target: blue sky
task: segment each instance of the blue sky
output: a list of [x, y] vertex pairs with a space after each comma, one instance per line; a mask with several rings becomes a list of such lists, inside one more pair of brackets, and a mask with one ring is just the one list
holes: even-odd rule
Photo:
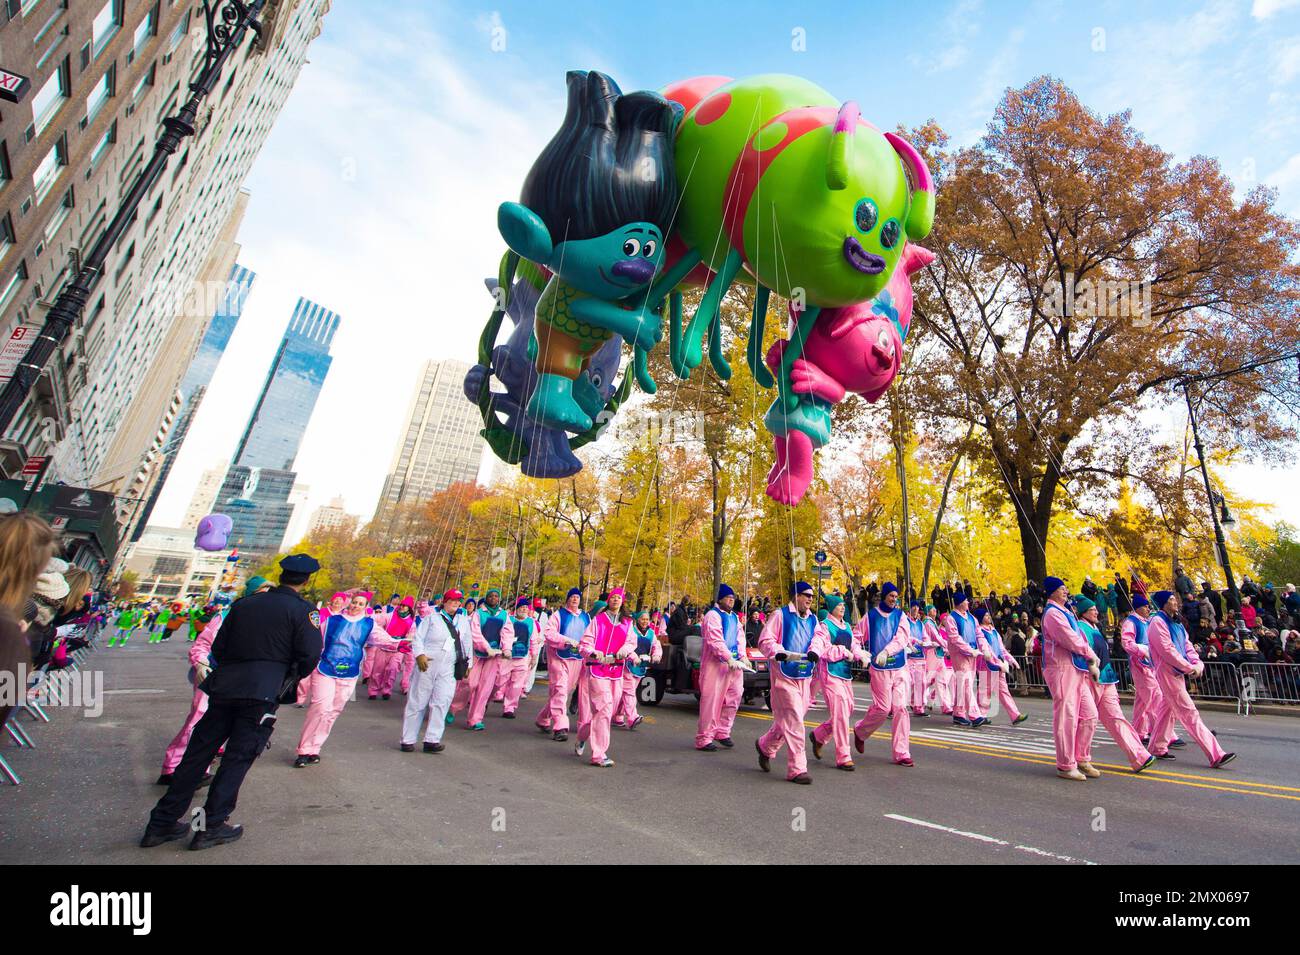
[[[1280, 209], [1300, 217], [1300, 0], [1216, 0], [1204, 3], [994, 2], [824, 4], [809, 10], [787, 3], [462, 3], [408, 0], [335, 0], [301, 76], [247, 183], [253, 197], [240, 235], [242, 263], [259, 274], [241, 322], [162, 498], [153, 522], [178, 522], [202, 469], [227, 461], [298, 294], [341, 313], [334, 363], [297, 462], [314, 506], [342, 493], [350, 509], [369, 518], [396, 444], [419, 365], [427, 358], [471, 358], [490, 304], [481, 278], [494, 272], [502, 247], [494, 228], [496, 204], [516, 197], [523, 176], [562, 116], [566, 69], [603, 69], [626, 89], [652, 88], [699, 74], [796, 73], [861, 106], [864, 116], [882, 128], [936, 119], [960, 145], [977, 141], [1004, 90], [1047, 72], [1059, 77], [1099, 114], [1131, 109], [1133, 125], [1179, 160], [1201, 153], [1217, 158], [1241, 190], [1262, 182], [1278, 187]], [[1242, 468], [1233, 481], [1262, 500], [1288, 499], [1278, 474]], [[1278, 512], [1300, 524], [1300, 503]]]

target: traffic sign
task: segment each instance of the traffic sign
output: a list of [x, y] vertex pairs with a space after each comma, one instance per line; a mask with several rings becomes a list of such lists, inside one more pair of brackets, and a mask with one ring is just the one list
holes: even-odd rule
[[817, 564], [825, 564], [827, 560], [827, 556], [826, 551], [820, 550], [815, 553], [815, 560]]

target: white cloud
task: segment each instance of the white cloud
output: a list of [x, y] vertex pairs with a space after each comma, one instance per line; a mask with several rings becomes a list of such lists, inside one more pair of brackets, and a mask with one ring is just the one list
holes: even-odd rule
[[1300, 5], [1300, 0], [1254, 0], [1251, 12], [1252, 17], [1259, 20], [1265, 20], [1280, 12], [1293, 8]]
[[[249, 180], [252, 198], [241, 234], [240, 262], [258, 273], [257, 283], [153, 520], [160, 525], [179, 520], [202, 470], [232, 450], [299, 294], [337, 311], [343, 318], [332, 348], [334, 361], [297, 459], [301, 482], [311, 485], [310, 509], [342, 493], [350, 510], [370, 514], [388, 468], [420, 365], [428, 358], [472, 358], [491, 304], [481, 279], [494, 273], [504, 248], [494, 226], [498, 203], [516, 197], [524, 175], [564, 113], [563, 72], [539, 78], [510, 56], [480, 49], [452, 51], [441, 33], [423, 19], [373, 27], [363, 17], [332, 24], [328, 16], [302, 75]], [[490, 56], [491, 69], [474, 62]]]
[[967, 62], [971, 53], [970, 46], [979, 33], [982, 10], [982, 0], [959, 0], [952, 10], [938, 20], [942, 27], [938, 39], [943, 45], [938, 51], [931, 54], [910, 53], [908, 59], [912, 66], [930, 74], [946, 72], [956, 69]]

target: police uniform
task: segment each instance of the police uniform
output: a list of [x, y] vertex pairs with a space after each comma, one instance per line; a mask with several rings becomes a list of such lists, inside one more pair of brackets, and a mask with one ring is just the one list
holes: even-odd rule
[[[169, 788], [152, 811], [146, 837], [172, 830], [188, 809], [208, 766], [224, 742], [225, 752], [209, 791], [205, 806], [205, 830], [211, 833], [221, 826], [235, 809], [239, 788], [254, 760], [266, 747], [272, 733], [279, 700], [296, 689], [295, 684], [314, 670], [324, 648], [316, 610], [291, 587], [282, 585], [262, 593], [253, 594], [233, 604], [211, 647], [213, 670], [202, 686], [209, 698], [208, 710], [196, 726]], [[315, 573], [320, 564], [308, 555], [288, 556], [279, 563], [283, 570], [300, 573]]]

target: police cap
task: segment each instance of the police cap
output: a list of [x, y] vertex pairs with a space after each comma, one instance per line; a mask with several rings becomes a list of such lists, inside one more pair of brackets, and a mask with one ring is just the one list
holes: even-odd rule
[[319, 570], [321, 565], [316, 559], [307, 554], [293, 554], [282, 559], [279, 563], [281, 570], [304, 574], [312, 574]]

